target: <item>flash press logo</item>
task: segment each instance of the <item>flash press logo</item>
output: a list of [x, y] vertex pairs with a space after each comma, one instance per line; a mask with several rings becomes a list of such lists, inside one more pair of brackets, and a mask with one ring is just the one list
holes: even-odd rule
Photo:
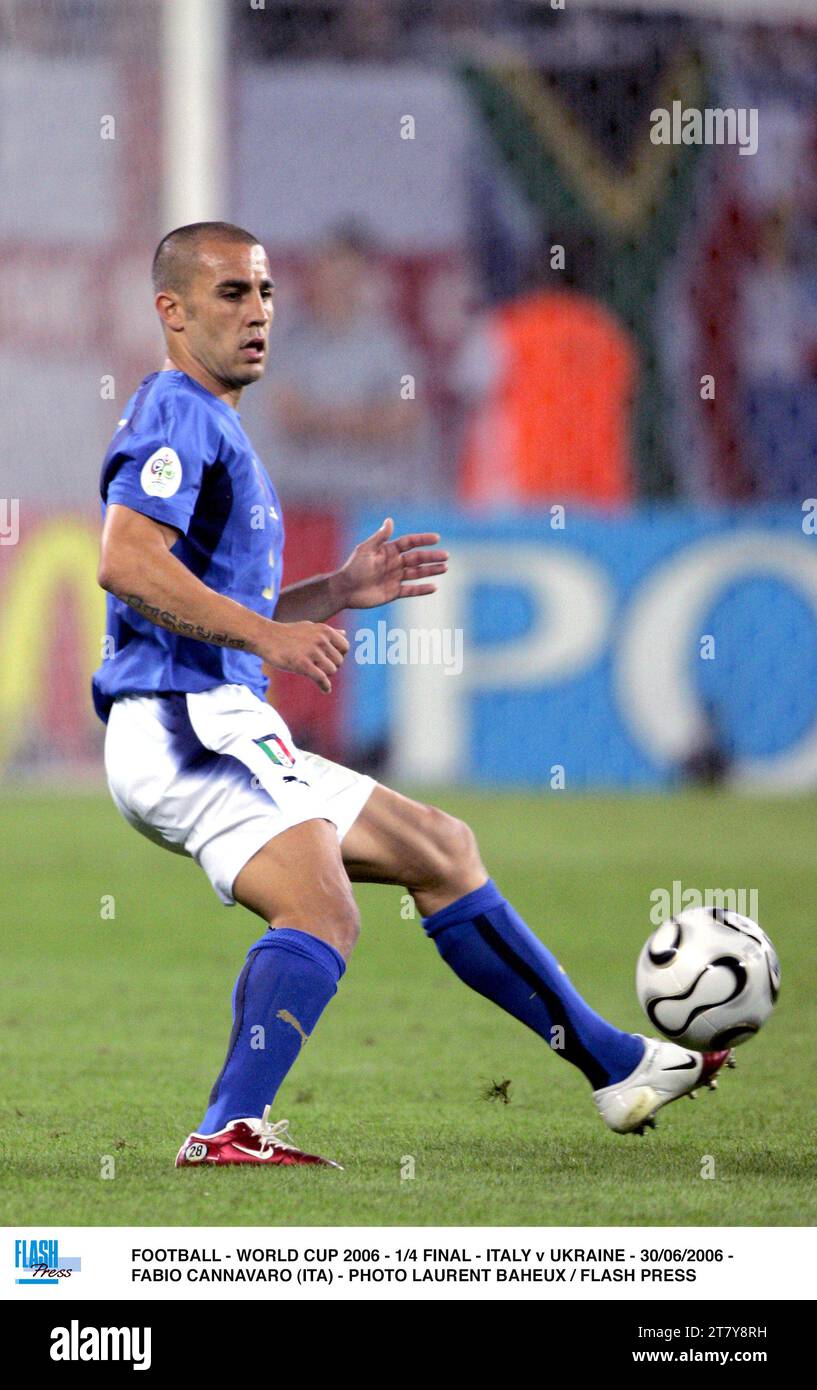
[[52, 1329], [50, 1358], [55, 1361], [119, 1361], [132, 1363], [133, 1371], [146, 1370], [151, 1367], [151, 1352], [152, 1330], [148, 1327], [80, 1327], [78, 1320], [72, 1320], [68, 1326], [59, 1326]]
[[18, 1273], [14, 1279], [17, 1284], [48, 1286], [59, 1285], [81, 1269], [81, 1259], [77, 1256], [60, 1256], [57, 1239], [31, 1237], [27, 1239], [21, 1238], [15, 1240], [15, 1268]]

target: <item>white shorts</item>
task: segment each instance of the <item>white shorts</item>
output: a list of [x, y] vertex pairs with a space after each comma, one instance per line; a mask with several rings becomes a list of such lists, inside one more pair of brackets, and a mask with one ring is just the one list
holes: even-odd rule
[[112, 798], [126, 820], [149, 839], [177, 853], [186, 853], [202, 866], [222, 903], [234, 905], [232, 888], [239, 871], [263, 845], [289, 827], [316, 818], [333, 822], [342, 841], [376, 785], [373, 779], [294, 746], [286, 724], [277, 711], [241, 684], [224, 684], [201, 693], [160, 696], [135, 695], [119, 698], [111, 709], [105, 743], [105, 766]]

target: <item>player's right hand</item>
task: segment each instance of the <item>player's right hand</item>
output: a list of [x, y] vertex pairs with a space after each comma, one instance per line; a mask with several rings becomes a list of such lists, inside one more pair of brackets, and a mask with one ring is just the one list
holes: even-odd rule
[[328, 625], [309, 621], [290, 623], [270, 622], [270, 636], [259, 654], [272, 667], [308, 677], [325, 693], [331, 693], [331, 679], [341, 665], [349, 649], [349, 642], [343, 632]]

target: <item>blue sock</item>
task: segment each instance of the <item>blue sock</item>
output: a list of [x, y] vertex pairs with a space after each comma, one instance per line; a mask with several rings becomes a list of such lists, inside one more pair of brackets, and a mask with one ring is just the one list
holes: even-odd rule
[[213, 1134], [237, 1118], [260, 1117], [278, 1090], [335, 991], [346, 966], [343, 957], [330, 944], [300, 930], [279, 928], [269, 931], [251, 947], [233, 992], [233, 1025], [225, 1063], [211, 1093], [208, 1109], [198, 1133]]
[[632, 1072], [643, 1054], [644, 1044], [637, 1036], [618, 1030], [592, 1011], [580, 996], [556, 960], [490, 881], [424, 920], [424, 928], [445, 961], [464, 982], [537, 1032], [558, 1052], [581, 1069], [595, 1090], [620, 1080]]

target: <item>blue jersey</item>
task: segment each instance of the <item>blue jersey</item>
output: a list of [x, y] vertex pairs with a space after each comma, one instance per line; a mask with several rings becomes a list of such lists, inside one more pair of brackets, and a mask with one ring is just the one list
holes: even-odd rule
[[[107, 504], [122, 504], [181, 532], [171, 552], [208, 587], [271, 619], [279, 594], [284, 533], [279, 500], [242, 427], [238, 413], [182, 372], [174, 369], [149, 375], [129, 401], [103, 462], [100, 484], [103, 518]], [[113, 701], [124, 693], [199, 692], [223, 683], [243, 683], [261, 697], [267, 688], [260, 657], [239, 650], [214, 645], [161, 628], [120, 600], [107, 595], [107, 656], [92, 679], [94, 704], [99, 717], [106, 721]]]

